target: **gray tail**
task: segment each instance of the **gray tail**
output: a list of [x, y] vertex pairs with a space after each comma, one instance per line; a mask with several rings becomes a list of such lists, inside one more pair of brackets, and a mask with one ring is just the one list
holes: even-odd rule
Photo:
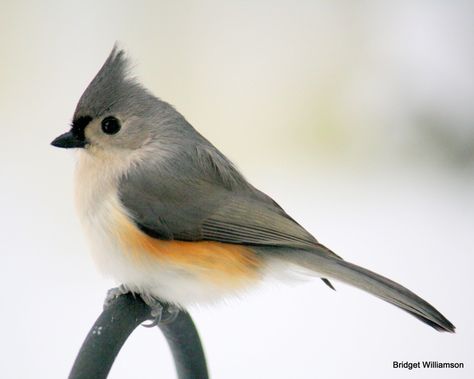
[[313, 252], [305, 251], [300, 251], [286, 255], [286, 258], [301, 266], [316, 272], [324, 277], [341, 281], [361, 289], [374, 295], [398, 307], [439, 331], [455, 332], [455, 326], [430, 304], [406, 288], [391, 280], [361, 267], [343, 260], [336, 257], [328, 256], [327, 252], [325, 247], [321, 245], [322, 254], [317, 250]]

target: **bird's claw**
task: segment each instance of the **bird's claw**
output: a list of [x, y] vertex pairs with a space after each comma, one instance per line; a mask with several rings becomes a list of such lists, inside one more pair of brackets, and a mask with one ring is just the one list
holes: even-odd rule
[[163, 303], [159, 300], [152, 296], [148, 295], [141, 295], [144, 302], [150, 307], [151, 311], [151, 322], [148, 324], [141, 324], [145, 327], [149, 328], [154, 327], [160, 324], [167, 324], [171, 323], [175, 320], [179, 313], [179, 308], [171, 304]]
[[114, 288], [108, 289], [106, 297], [104, 301], [103, 308], [106, 309], [111, 305], [114, 300], [120, 296], [128, 293], [131, 292], [129, 288], [126, 285], [122, 284], [119, 286]]

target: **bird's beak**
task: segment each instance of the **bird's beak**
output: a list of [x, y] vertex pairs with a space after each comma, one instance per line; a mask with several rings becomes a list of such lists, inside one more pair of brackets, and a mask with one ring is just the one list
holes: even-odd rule
[[83, 140], [78, 138], [71, 132], [73, 131], [69, 131], [59, 136], [52, 141], [51, 144], [52, 145], [56, 147], [65, 148], [84, 148], [86, 144], [87, 143]]

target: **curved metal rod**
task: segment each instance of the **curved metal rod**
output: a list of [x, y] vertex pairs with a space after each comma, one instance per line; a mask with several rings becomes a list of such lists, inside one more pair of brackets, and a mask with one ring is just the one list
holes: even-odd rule
[[[115, 359], [124, 343], [137, 326], [150, 318], [150, 309], [139, 297], [129, 293], [120, 296], [112, 302], [108, 308], [103, 311], [88, 334], [77, 356], [68, 378], [73, 379], [105, 379], [109, 372]], [[208, 379], [208, 374], [205, 358], [201, 342], [195, 326], [188, 312], [180, 311], [176, 318], [171, 322], [158, 325], [163, 333], [171, 349], [179, 379]]]

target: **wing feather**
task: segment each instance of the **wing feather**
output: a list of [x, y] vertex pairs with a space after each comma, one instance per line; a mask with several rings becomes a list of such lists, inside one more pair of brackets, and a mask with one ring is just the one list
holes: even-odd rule
[[[215, 173], [224, 170], [222, 166], [226, 161], [222, 156], [211, 166], [197, 167], [191, 155], [191, 159], [180, 159], [178, 168], [168, 167], [164, 170], [150, 164], [135, 168], [122, 179], [119, 186], [120, 199], [138, 226], [146, 233], [156, 238], [190, 241], [206, 240], [229, 243], [264, 246], [278, 246], [302, 249], [313, 249], [319, 245], [316, 239], [288, 215], [275, 201], [252, 186], [237, 172], [233, 166], [228, 166], [226, 175]], [[227, 178], [231, 175], [236, 179], [231, 181]], [[169, 174], [178, 171], [180, 176]], [[201, 155], [196, 162], [203, 162]]]

